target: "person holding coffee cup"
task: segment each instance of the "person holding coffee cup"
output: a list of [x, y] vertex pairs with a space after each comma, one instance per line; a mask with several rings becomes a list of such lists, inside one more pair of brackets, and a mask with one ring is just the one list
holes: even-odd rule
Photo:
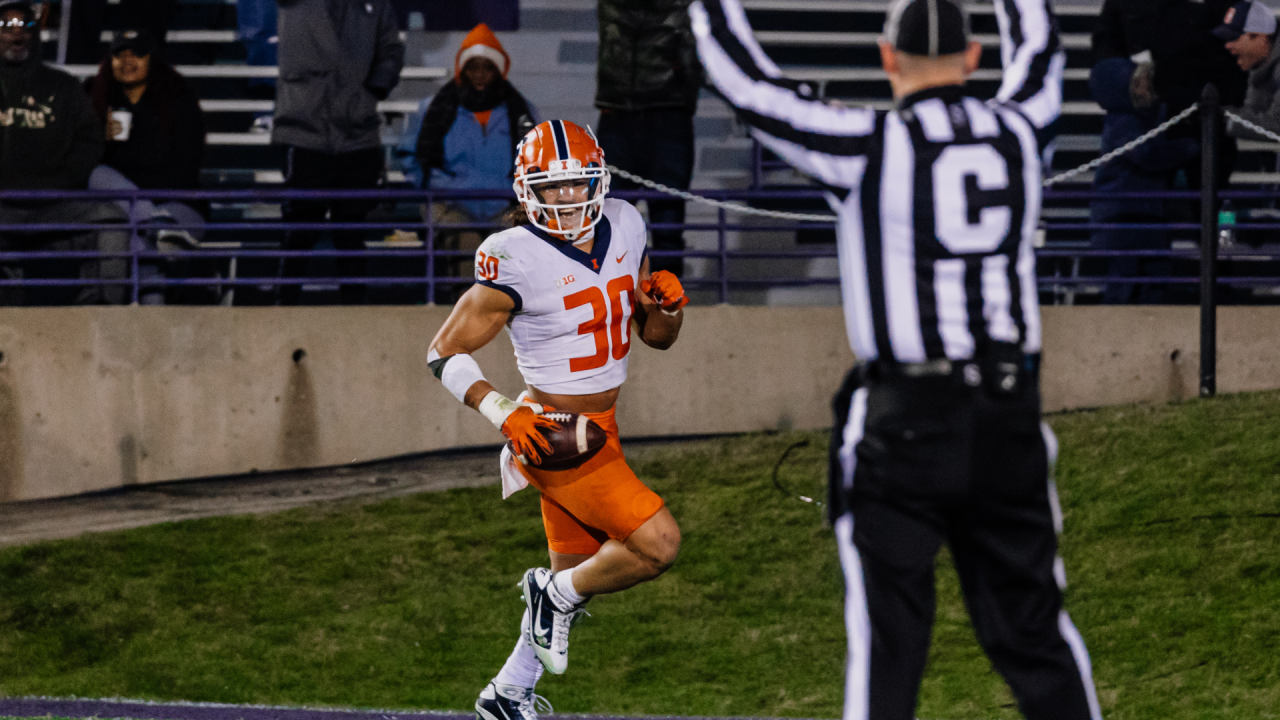
[[[90, 189], [115, 190], [142, 189], [197, 189], [205, 142], [204, 123], [198, 100], [182, 76], [158, 55], [156, 38], [146, 29], [127, 29], [116, 33], [108, 54], [87, 87], [93, 107], [104, 127], [106, 147], [102, 163], [90, 177]], [[122, 207], [148, 228], [136, 241], [150, 248], [195, 247], [205, 218], [192, 204], [174, 201], [155, 203], [143, 200], [133, 204], [121, 199]], [[143, 300], [160, 303], [160, 293], [157, 289]]]
[[199, 184], [199, 172], [205, 146], [205, 127], [198, 100], [181, 75], [156, 55], [156, 41], [147, 30], [125, 30], [117, 33], [97, 74], [88, 84], [88, 91], [94, 108], [102, 122], [107, 140], [103, 164], [113, 168], [141, 189], [196, 189]]

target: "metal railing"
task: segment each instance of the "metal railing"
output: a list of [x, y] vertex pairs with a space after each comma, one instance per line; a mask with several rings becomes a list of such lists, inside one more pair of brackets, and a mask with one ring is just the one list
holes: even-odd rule
[[[77, 261], [124, 260], [128, 269], [118, 278], [0, 278], [0, 287], [81, 286], [126, 286], [127, 302], [137, 302], [146, 290], [185, 286], [219, 287], [351, 284], [419, 288], [417, 302], [433, 302], [440, 288], [469, 285], [474, 278], [441, 274], [451, 261], [469, 259], [474, 251], [454, 249], [441, 242], [441, 236], [469, 230], [484, 235], [503, 227], [490, 222], [438, 222], [428, 212], [419, 217], [389, 217], [360, 222], [287, 222], [283, 218], [215, 220], [196, 226], [152, 222], [135, 211], [141, 200], [207, 202], [223, 208], [304, 200], [365, 200], [413, 206], [472, 200], [511, 199], [510, 193], [499, 191], [432, 191], [402, 190], [320, 191], [258, 189], [227, 191], [0, 191], [0, 203], [55, 202], [61, 200], [101, 202], [126, 201], [133, 210], [119, 222], [20, 224], [0, 224], [0, 236], [13, 233], [77, 233], [115, 231], [137, 236], [159, 229], [201, 231], [210, 239], [192, 248], [160, 251], [138, 243], [123, 251], [22, 249], [0, 249], [0, 266], [47, 260]], [[733, 248], [734, 235], [832, 229], [827, 222], [730, 217], [734, 208], [718, 207], [714, 219], [650, 225], [652, 231], [676, 230], [714, 236], [714, 246], [704, 240], [683, 251], [650, 250], [651, 258], [676, 257], [709, 261], [699, 273], [687, 274], [683, 282], [695, 289], [712, 289], [717, 302], [729, 302], [731, 289], [838, 284], [838, 277], [797, 276], [794, 267], [749, 277], [734, 271], [735, 261], [790, 261], [837, 257], [834, 243], [795, 249], [766, 250]], [[138, 269], [145, 264], [202, 259], [232, 263], [255, 260], [278, 261], [291, 258], [402, 260], [401, 274], [346, 277], [223, 274], [202, 277], [144, 276]], [[1216, 246], [1218, 228], [1216, 210], [1209, 225], [1189, 222], [1115, 223], [1045, 220], [1040, 224], [1049, 241], [1036, 252], [1040, 260], [1101, 260], [1124, 257], [1204, 261], [1201, 249], [1139, 250], [1106, 250], [1055, 242], [1055, 237], [1101, 230], [1161, 230], [1201, 235], [1212, 225], [1212, 244]], [[287, 232], [356, 231], [379, 237], [398, 231], [416, 235], [408, 241], [368, 241], [364, 250], [289, 250], [282, 242]], [[721, 202], [776, 205], [783, 203], [823, 201], [822, 193], [815, 190], [750, 190], [746, 191], [693, 191], [697, 196]], [[1127, 284], [1188, 284], [1200, 281], [1190, 276], [1125, 276], [1073, 274], [1040, 276], [1040, 286]], [[1236, 246], [1215, 250], [1215, 260], [1280, 261], [1280, 251]], [[1186, 191], [1153, 193], [1106, 193], [1106, 199], [1156, 199], [1196, 202], [1203, 193]], [[1077, 203], [1104, 196], [1089, 191], [1047, 189], [1046, 205]], [[1260, 276], [1214, 277], [1223, 285], [1280, 285], [1280, 277]], [[1277, 191], [1217, 192], [1223, 198], [1242, 200], [1280, 199]], [[668, 199], [663, 193], [648, 191], [617, 191], [612, 196], [632, 201]], [[1275, 231], [1280, 238], [1280, 222], [1223, 224], [1223, 229]]]
[[[75, 286], [125, 287], [128, 302], [137, 303], [146, 290], [200, 285], [228, 292], [245, 285], [272, 288], [309, 284], [378, 286], [414, 289], [413, 302], [435, 303], [442, 289], [470, 285], [474, 279], [446, 273], [455, 261], [466, 261], [474, 251], [451, 247], [442, 239], [465, 230], [483, 233], [500, 228], [491, 222], [441, 222], [425, 211], [416, 217], [397, 216], [356, 223], [237, 219], [212, 221], [185, 229], [203, 231], [211, 240], [166, 253], [132, 240], [128, 251], [13, 249], [0, 241], [0, 268], [33, 261], [116, 262], [114, 274], [48, 278], [0, 277], [0, 291], [8, 287]], [[1219, 191], [1214, 171], [1222, 120], [1215, 89], [1208, 87], [1197, 109], [1201, 116], [1202, 175], [1198, 191], [1100, 194], [1076, 189], [1045, 188], [1045, 207], [1070, 207], [1094, 199], [1154, 199], [1198, 205], [1198, 222], [1103, 223], [1043, 218], [1040, 227], [1048, 241], [1037, 252], [1042, 261], [1068, 260], [1076, 264], [1070, 274], [1041, 273], [1040, 289], [1115, 283], [1179, 285], [1198, 284], [1201, 307], [1201, 394], [1210, 395], [1215, 391], [1216, 314], [1218, 285], [1280, 287], [1280, 277], [1267, 274], [1219, 277], [1218, 261], [1280, 262], [1280, 248], [1218, 247], [1219, 230], [1280, 231], [1280, 222], [1219, 223], [1218, 208], [1220, 200], [1280, 200], [1280, 190]], [[816, 189], [703, 190], [685, 194], [651, 184], [658, 191], [617, 191], [612, 196], [631, 201], [669, 200], [672, 193], [712, 208], [715, 218], [649, 226], [651, 231], [676, 231], [703, 236], [687, 250], [650, 250], [650, 257], [706, 261], [685, 274], [684, 283], [696, 290], [708, 290], [719, 303], [729, 302], [732, 290], [839, 284], [837, 273], [798, 273], [794, 265], [782, 270], [786, 262], [837, 257], [834, 241], [807, 249], [759, 250], [735, 247], [744, 233], [784, 233], [831, 229], [833, 216], [786, 213], [749, 206], [821, 202], [825, 195]], [[184, 229], [178, 224], [153, 225], [137, 211], [142, 200], [201, 202], [223, 207], [270, 204], [304, 200], [339, 200], [416, 206], [472, 200], [513, 199], [510, 192], [406, 190], [318, 191], [257, 189], [229, 191], [0, 191], [0, 204], [67, 201], [122, 202], [129, 208], [120, 222], [0, 225], [0, 238], [17, 233], [74, 233], [120, 231], [135, 239], [157, 228]], [[1082, 242], [1059, 242], [1065, 235], [1124, 229], [1169, 231], [1196, 240], [1193, 247], [1163, 250], [1097, 250]], [[374, 241], [361, 250], [287, 249], [286, 234], [309, 231], [410, 232], [415, 236], [410, 242]], [[1078, 273], [1080, 261], [1103, 261], [1119, 257], [1174, 260], [1198, 264], [1198, 275], [1123, 276]], [[391, 263], [392, 274], [329, 277], [285, 276], [282, 261], [302, 258], [359, 259]], [[143, 267], [196, 259], [220, 261], [226, 265], [208, 276], [190, 277], [174, 271], [144, 276]], [[757, 275], [735, 271], [735, 265], [754, 261]], [[238, 263], [257, 262], [259, 274], [241, 272]], [[1149, 135], [1091, 164], [1096, 165], [1153, 136]], [[1066, 173], [1045, 183], [1069, 179]], [[742, 213], [772, 216], [760, 220]]]

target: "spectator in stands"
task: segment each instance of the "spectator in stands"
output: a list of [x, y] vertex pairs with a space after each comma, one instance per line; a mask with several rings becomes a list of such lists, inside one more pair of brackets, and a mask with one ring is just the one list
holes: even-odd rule
[[[157, 55], [155, 38], [146, 30], [129, 29], [116, 34], [107, 58], [100, 64], [98, 74], [89, 83], [90, 100], [106, 134], [106, 150], [102, 163], [90, 175], [89, 188], [97, 190], [176, 189], [197, 189], [205, 141], [203, 116], [197, 99], [181, 76]], [[144, 198], [133, 202], [123, 199], [116, 202], [142, 226], [133, 239], [134, 249], [152, 251], [174, 247], [190, 248], [197, 244], [204, 218], [191, 204], [173, 200], [157, 204]], [[164, 288], [154, 286], [143, 291], [139, 302], [148, 305], [163, 304]], [[161, 276], [161, 264], [154, 260], [141, 262], [139, 274], [143, 280]]]
[[[527, 101], [507, 80], [511, 60], [489, 26], [482, 23], [469, 32], [456, 55], [454, 81], [446, 83], [432, 99], [422, 101], [399, 150], [407, 174], [416, 187], [439, 189], [488, 189], [510, 191], [514, 177], [515, 147], [538, 120]], [[509, 199], [487, 200], [477, 199], [435, 204], [425, 209], [436, 224], [494, 222], [512, 205]], [[475, 251], [487, 234], [476, 229], [457, 232], [436, 232], [436, 248]], [[468, 257], [436, 264], [447, 277], [472, 277], [472, 259]], [[466, 286], [446, 289], [436, 301], [453, 301]]]
[[[106, 130], [106, 149], [102, 163], [90, 178], [90, 189], [198, 189], [200, 169], [205, 145], [205, 127], [198, 100], [181, 75], [153, 52], [157, 44], [147, 30], [127, 30], [117, 33], [108, 57], [100, 65], [98, 74], [89, 84], [90, 99], [96, 113]], [[190, 205], [173, 200], [157, 206], [146, 200], [139, 202], [136, 215], [141, 221], [196, 226], [203, 224], [203, 216]], [[200, 232], [197, 228], [192, 234], [159, 228], [161, 238], [169, 237], [189, 245]]]
[[[1277, 22], [1273, 11], [1261, 2], [1245, 1], [1232, 6], [1224, 18], [1224, 23], [1214, 30], [1214, 34], [1226, 42], [1225, 47], [1237, 60], [1240, 68], [1249, 72], [1247, 95], [1241, 107], [1228, 107], [1231, 112], [1274, 133], [1280, 133], [1280, 44], [1276, 44]], [[1228, 120], [1228, 133], [1237, 139], [1272, 140], [1234, 121]]]
[[[42, 63], [39, 58], [34, 13], [27, 0], [0, 0], [0, 190], [83, 190], [103, 153], [103, 128], [76, 78]], [[0, 224], [99, 223], [124, 221], [125, 217], [115, 204], [65, 200], [8, 200], [0, 202]], [[121, 229], [82, 233], [0, 232], [0, 250], [68, 249], [122, 252], [128, 249], [127, 233]], [[128, 262], [123, 259], [80, 262], [81, 278], [127, 278]], [[73, 298], [80, 303], [124, 302], [124, 286], [90, 286], [80, 288]], [[21, 293], [7, 293], [6, 300], [21, 302]], [[13, 276], [16, 270], [10, 267], [5, 274]]]
[[[607, 161], [618, 168], [674, 188], [688, 189], [695, 161], [693, 119], [703, 81], [687, 12], [691, 0], [598, 0], [599, 35], [598, 78], [595, 104], [601, 111], [597, 133]], [[683, 200], [648, 201], [650, 223], [682, 223], [686, 214]], [[683, 234], [677, 230], [653, 231], [653, 249], [660, 251], [684, 250]], [[683, 273], [683, 259], [650, 257], [651, 269]], [[615, 175], [612, 189], [636, 189], [635, 184]]]
[[[1106, 112], [1102, 135], [1102, 153], [1108, 153], [1139, 137], [1166, 120], [1169, 114], [1168, 106], [1155, 97], [1150, 64], [1137, 64], [1128, 58], [1110, 58], [1097, 62], [1090, 74], [1090, 92]], [[1169, 190], [1172, 185], [1171, 171], [1195, 157], [1199, 151], [1196, 139], [1163, 134], [1102, 165], [1094, 176], [1094, 190], [1108, 194]], [[1090, 201], [1090, 219], [1096, 223], [1160, 223], [1166, 220], [1167, 214], [1164, 201], [1156, 199], [1100, 198]], [[1170, 250], [1170, 239], [1163, 229], [1126, 229], [1093, 230], [1092, 243], [1098, 250]], [[1109, 304], [1161, 304], [1167, 301], [1165, 284], [1111, 282], [1107, 286], [1102, 300]], [[1117, 257], [1107, 260], [1111, 277], [1170, 276], [1173, 262], [1167, 257]]]
[[[1238, 106], [1244, 100], [1246, 76], [1213, 33], [1234, 0], [1105, 0], [1092, 37], [1092, 44], [1095, 63], [1105, 59], [1139, 57], [1153, 64], [1153, 93], [1174, 115], [1198, 101], [1204, 86], [1211, 82], [1218, 88], [1223, 105]], [[1229, 139], [1218, 144], [1220, 186], [1226, 185], [1236, 160], [1236, 143]], [[1182, 167], [1190, 187], [1199, 187], [1199, 154]], [[1198, 119], [1174, 127], [1172, 134], [1199, 139]]]
[[[280, 73], [272, 134], [273, 142], [286, 146], [285, 185], [293, 189], [372, 189], [378, 187], [385, 173], [377, 102], [386, 99], [398, 82], [405, 50], [390, 0], [278, 0], [280, 33], [278, 47]], [[319, 222], [328, 214], [332, 222], [362, 222], [377, 203], [366, 199], [339, 200], [289, 200], [284, 205], [284, 219], [289, 222]], [[333, 232], [334, 246], [340, 250], [364, 250], [361, 232], [348, 230]], [[319, 232], [289, 232], [285, 245], [290, 250], [313, 248], [319, 239]], [[362, 258], [340, 258], [336, 269], [342, 277], [364, 276], [366, 264]], [[365, 296], [364, 284], [344, 284], [341, 289], [343, 303], [363, 303]], [[282, 264], [282, 274], [288, 278], [300, 277], [305, 268], [305, 258], [290, 258]], [[281, 288], [281, 303], [297, 304], [301, 286], [290, 284]]]

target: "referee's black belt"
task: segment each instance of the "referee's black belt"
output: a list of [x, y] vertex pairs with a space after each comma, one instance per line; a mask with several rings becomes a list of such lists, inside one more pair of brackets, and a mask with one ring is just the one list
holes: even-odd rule
[[915, 363], [908, 363], [882, 359], [861, 363], [856, 367], [861, 385], [870, 382], [899, 380], [906, 381], [933, 378], [954, 378], [972, 387], [986, 386], [989, 390], [1001, 394], [1013, 394], [1030, 384], [1038, 383], [1041, 355], [1018, 352], [995, 352], [979, 354], [972, 358], [963, 360], [952, 360], [944, 358]]

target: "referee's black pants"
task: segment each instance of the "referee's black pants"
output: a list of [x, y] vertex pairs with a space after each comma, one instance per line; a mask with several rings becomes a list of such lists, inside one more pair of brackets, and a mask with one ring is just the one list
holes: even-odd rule
[[861, 389], [849, 380], [836, 400], [837, 423], [833, 459], [833, 499], [837, 504], [835, 525], [846, 582], [846, 618], [849, 640], [844, 720], [913, 720], [928, 651], [935, 608], [935, 556], [944, 541], [952, 550], [969, 614], [981, 646], [1010, 686], [1027, 720], [1097, 720], [1100, 716], [1085, 644], [1062, 606], [1063, 569], [1056, 553], [1060, 514], [1051, 474], [1057, 442], [1041, 422], [1038, 383], [1027, 381], [1019, 394], [1003, 395], [966, 384], [963, 373], [946, 377], [870, 379]]

